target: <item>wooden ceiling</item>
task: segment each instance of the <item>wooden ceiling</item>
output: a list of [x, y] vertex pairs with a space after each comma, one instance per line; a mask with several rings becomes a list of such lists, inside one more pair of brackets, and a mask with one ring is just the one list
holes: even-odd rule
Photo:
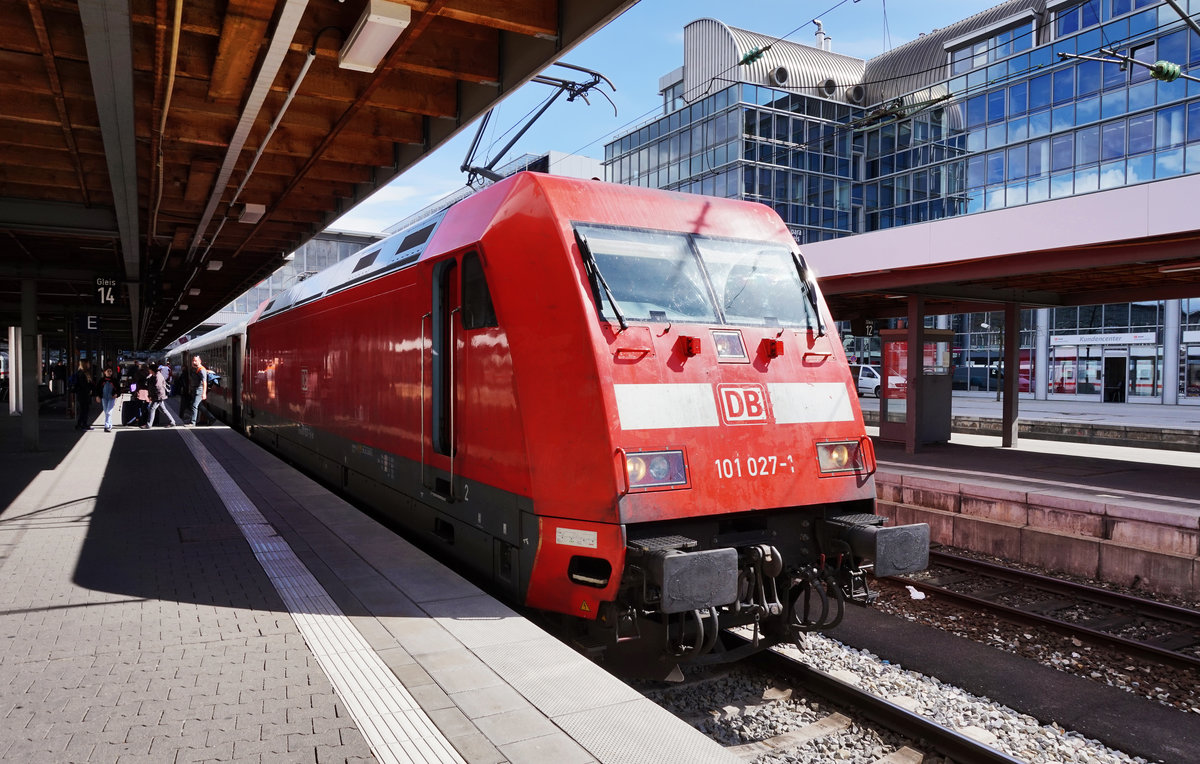
[[[411, 21], [373, 74], [338, 67], [339, 51], [368, 3], [364, 0], [7, 0], [0, 7], [0, 325], [19, 324], [21, 280], [36, 279], [39, 331], [71, 330], [75, 314], [100, 314], [109, 347], [160, 348], [272, 272], [288, 254], [358, 202], [393, 178], [636, 0], [397, 0], [411, 9]], [[115, 303], [100, 305], [96, 278], [116, 280]]]

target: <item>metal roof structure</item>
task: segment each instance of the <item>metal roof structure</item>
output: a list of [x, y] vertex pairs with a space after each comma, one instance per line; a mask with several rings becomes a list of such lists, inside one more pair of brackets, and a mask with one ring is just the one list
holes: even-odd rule
[[[102, 314], [106, 334], [121, 347], [160, 347], [273, 271], [285, 256], [473, 120], [636, 0], [187, 0], [23, 0], [0, 3], [0, 208], [0, 326], [20, 323], [21, 281], [36, 279], [39, 332], [55, 332], [81, 312]], [[339, 66], [339, 55], [368, 9], [409, 20], [373, 73]], [[113, 303], [99, 303], [108, 283]]]

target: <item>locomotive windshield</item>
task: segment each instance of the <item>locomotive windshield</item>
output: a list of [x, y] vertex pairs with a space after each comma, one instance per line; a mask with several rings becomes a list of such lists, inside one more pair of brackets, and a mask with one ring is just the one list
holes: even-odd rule
[[721, 239], [686, 234], [638, 229], [619, 229], [585, 225], [576, 225], [584, 255], [598, 272], [593, 288], [601, 318], [763, 326], [818, 327], [818, 323], [794, 257], [788, 248], [774, 243]]

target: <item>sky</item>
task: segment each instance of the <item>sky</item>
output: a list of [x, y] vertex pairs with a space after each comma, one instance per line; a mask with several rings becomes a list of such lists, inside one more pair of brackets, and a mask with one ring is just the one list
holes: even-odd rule
[[[539, 154], [552, 150], [600, 159], [610, 138], [661, 113], [658, 79], [683, 64], [683, 27], [694, 19], [710, 17], [736, 27], [805, 44], [813, 44], [816, 29], [811, 20], [819, 18], [832, 41], [832, 51], [866, 59], [915, 39], [919, 34], [943, 27], [999, 4], [1001, 0], [824, 0], [814, 2], [803, 0], [642, 0], [563, 56], [561, 61], [599, 71], [614, 83], [616, 92], [605, 90], [617, 107], [617, 115], [602, 96], [589, 96], [591, 105], [561, 97], [498, 163], [497, 167], [524, 153]], [[338, 220], [330, 227], [343, 230], [378, 232], [453, 191], [463, 187], [467, 177], [459, 170], [479, 123], [473, 123]], [[529, 83], [510, 94], [495, 110], [475, 163], [486, 164], [525, 120], [526, 115], [554, 92], [549, 86]], [[545, 74], [578, 81], [586, 76], [552, 65]]]

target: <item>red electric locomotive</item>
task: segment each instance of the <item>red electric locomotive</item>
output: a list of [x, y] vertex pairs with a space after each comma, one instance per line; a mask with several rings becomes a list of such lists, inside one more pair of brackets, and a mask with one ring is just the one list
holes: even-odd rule
[[300, 463], [402, 523], [527, 606], [575, 617], [592, 649], [660, 658], [661, 662], [731, 660], [717, 636], [721, 626], [752, 625], [757, 649], [836, 623], [846, 601], [869, 602], [864, 566], [883, 576], [922, 569], [927, 561], [928, 527], [885, 527], [875, 510], [874, 458], [844, 354], [814, 280], [781, 219], [765, 205], [525, 173], [509, 178], [291, 288], [243, 325], [197, 339], [176, 353], [201, 352], [220, 376], [209, 403], [254, 439]]

